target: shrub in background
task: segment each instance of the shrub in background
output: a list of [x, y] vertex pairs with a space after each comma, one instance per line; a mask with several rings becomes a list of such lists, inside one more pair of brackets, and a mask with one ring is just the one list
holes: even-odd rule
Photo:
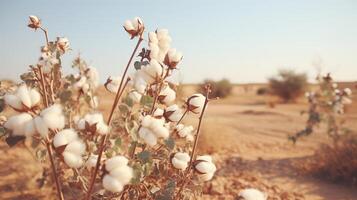
[[285, 102], [294, 101], [298, 97], [302, 95], [307, 85], [307, 75], [304, 73], [296, 73], [295, 71], [291, 70], [280, 70], [276, 76], [269, 78], [269, 86], [272, 93], [280, 97]]
[[223, 79], [219, 81], [215, 81], [208, 79], [207, 78], [199, 87], [199, 91], [201, 92], [205, 91], [205, 88], [208, 83], [211, 87], [212, 92], [211, 90], [210, 98], [211, 98], [217, 97], [224, 98], [230, 95], [233, 87], [229, 80], [227, 79]]

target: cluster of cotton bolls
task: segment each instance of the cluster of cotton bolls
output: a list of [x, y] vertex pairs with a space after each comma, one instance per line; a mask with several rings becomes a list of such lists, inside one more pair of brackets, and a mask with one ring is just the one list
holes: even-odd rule
[[64, 160], [64, 161], [69, 167], [74, 168], [78, 168], [82, 166], [84, 162], [82, 157], [86, 150], [86, 146], [84, 142], [79, 138], [77, 132], [76, 132], [72, 129], [64, 129], [56, 134], [53, 140], [53, 144], [55, 148], [65, 147], [62, 153]]
[[131, 180], [133, 176], [133, 169], [129, 166], [128, 165], [128, 160], [126, 157], [122, 156], [116, 156], [106, 160], [105, 165], [105, 169], [107, 173], [104, 176], [102, 182], [105, 189], [112, 192], [121, 192], [126, 184], [128, 184]]
[[167, 126], [165, 126], [165, 119], [162, 118], [160, 119], [154, 117], [149, 115], [144, 116], [141, 121], [141, 126], [139, 130], [139, 136], [144, 142], [150, 146], [155, 146], [157, 143], [158, 138], [168, 139], [169, 135], [169, 130]]
[[[94, 113], [90, 114], [87, 114], [82, 118], [77, 121], [77, 126], [79, 130], [87, 131], [89, 132], [93, 131], [92, 134], [97, 133], [104, 135], [108, 133], [110, 129], [108, 125], [104, 122], [103, 115], [100, 113]], [[86, 130], [88, 129], [87, 125], [91, 126], [95, 126], [95, 130]]]
[[89, 66], [83, 72], [79, 74], [75, 77], [78, 81], [73, 84], [73, 87], [77, 89], [82, 91], [83, 93], [87, 93], [88, 91], [93, 90], [97, 88], [99, 83], [99, 75], [96, 68]]
[[24, 84], [19, 86], [17, 90], [14, 94], [7, 94], [4, 98], [6, 103], [15, 110], [22, 113], [17, 115], [11, 116], [4, 125], [5, 128], [12, 130], [12, 135], [25, 136], [31, 136], [35, 134], [39, 134], [45, 138], [48, 134], [49, 130], [59, 130], [64, 128], [65, 124], [65, 118], [62, 111], [62, 106], [55, 104], [43, 110], [37, 116], [37, 114], [33, 117], [29, 112], [36, 113], [37, 108], [41, 100], [41, 97], [39, 93], [36, 89], [29, 88]]

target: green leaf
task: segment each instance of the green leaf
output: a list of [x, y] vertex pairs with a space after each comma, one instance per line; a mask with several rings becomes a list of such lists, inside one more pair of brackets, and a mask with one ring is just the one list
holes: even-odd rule
[[132, 107], [134, 104], [133, 100], [128, 96], [127, 97], [123, 99], [123, 103], [130, 107]]
[[5, 139], [5, 140], [7, 144], [11, 147], [15, 146], [16, 144], [20, 142], [25, 140], [26, 137], [24, 136], [10, 136]]
[[140, 103], [141, 105], [146, 106], [151, 106], [152, 105], [154, 100], [153, 99], [153, 98], [147, 95], [143, 96], [142, 97]]
[[171, 150], [173, 150], [175, 146], [175, 140], [171, 137], [167, 138], [169, 139], [164, 140], [164, 142], [167, 148]]
[[139, 159], [142, 163], [147, 163], [151, 161], [151, 158], [152, 156], [150, 152], [145, 150], [146, 151], [143, 151], [138, 154], [137, 155]]
[[0, 99], [0, 111], [1, 113], [4, 109], [6, 104], [5, 103], [4, 99]]
[[140, 164], [136, 163], [133, 167], [133, 179], [132, 177], [131, 182], [132, 184], [136, 184], [140, 183], [140, 181], [142, 174], [142, 168]]
[[176, 182], [173, 180], [169, 180], [166, 186], [165, 186], [160, 193], [161, 194], [154, 199], [158, 200], [172, 200], [174, 196], [174, 192], [176, 187]]

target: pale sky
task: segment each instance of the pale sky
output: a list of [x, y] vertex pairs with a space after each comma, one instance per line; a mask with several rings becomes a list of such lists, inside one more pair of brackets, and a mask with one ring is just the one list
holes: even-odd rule
[[317, 61], [321, 62], [323, 71], [332, 73], [337, 80], [357, 80], [357, 1], [353, 0], [244, 0], [221, 1], [216, 0], [144, 1], [104, 1], [85, 0], [39, 1], [1, 0], [0, 5], [0, 78], [16, 79], [18, 75], [26, 70], [28, 65], [36, 63], [39, 56], [39, 48], [44, 42], [43, 35], [27, 28], [28, 15], [34, 14], [41, 18], [44, 26], [48, 28], [51, 40], [61, 35], [69, 38], [72, 50], [62, 61], [66, 72], [70, 71], [71, 60], [80, 52], [83, 57], [100, 72], [103, 82], [109, 75], [120, 75], [135, 44], [122, 29], [122, 25], [125, 20], [138, 16], [142, 18], [148, 30], [159, 28], [168, 28], [173, 41], [172, 46], [183, 52], [184, 59], [180, 66], [183, 83], [199, 82], [207, 78], [216, 79], [227, 78], [236, 83], [262, 82], [282, 68], [294, 69], [299, 72], [307, 72], [310, 78], [315, 77], [316, 71], [312, 63]]

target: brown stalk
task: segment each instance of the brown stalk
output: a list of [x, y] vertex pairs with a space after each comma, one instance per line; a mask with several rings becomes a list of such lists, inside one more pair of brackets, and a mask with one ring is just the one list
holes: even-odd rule
[[[106, 123], [110, 126], [115, 109], [116, 108], [122, 94], [129, 80], [128, 78], [126, 82], [123, 87], [123, 84], [124, 80], [130, 65], [135, 54], [143, 39], [142, 37], [139, 37], [138, 41], [135, 47], [129, 60], [122, 76], [120, 84], [113, 103], [109, 117]], [[107, 141], [109, 133], [104, 136], [103, 135], [100, 143], [100, 147], [97, 161], [96, 166], [92, 174], [88, 190], [86, 197], [86, 200], [90, 200], [91, 199], [91, 195], [95, 181], [97, 174], [99, 170], [101, 158], [104, 151], [105, 145]]]

